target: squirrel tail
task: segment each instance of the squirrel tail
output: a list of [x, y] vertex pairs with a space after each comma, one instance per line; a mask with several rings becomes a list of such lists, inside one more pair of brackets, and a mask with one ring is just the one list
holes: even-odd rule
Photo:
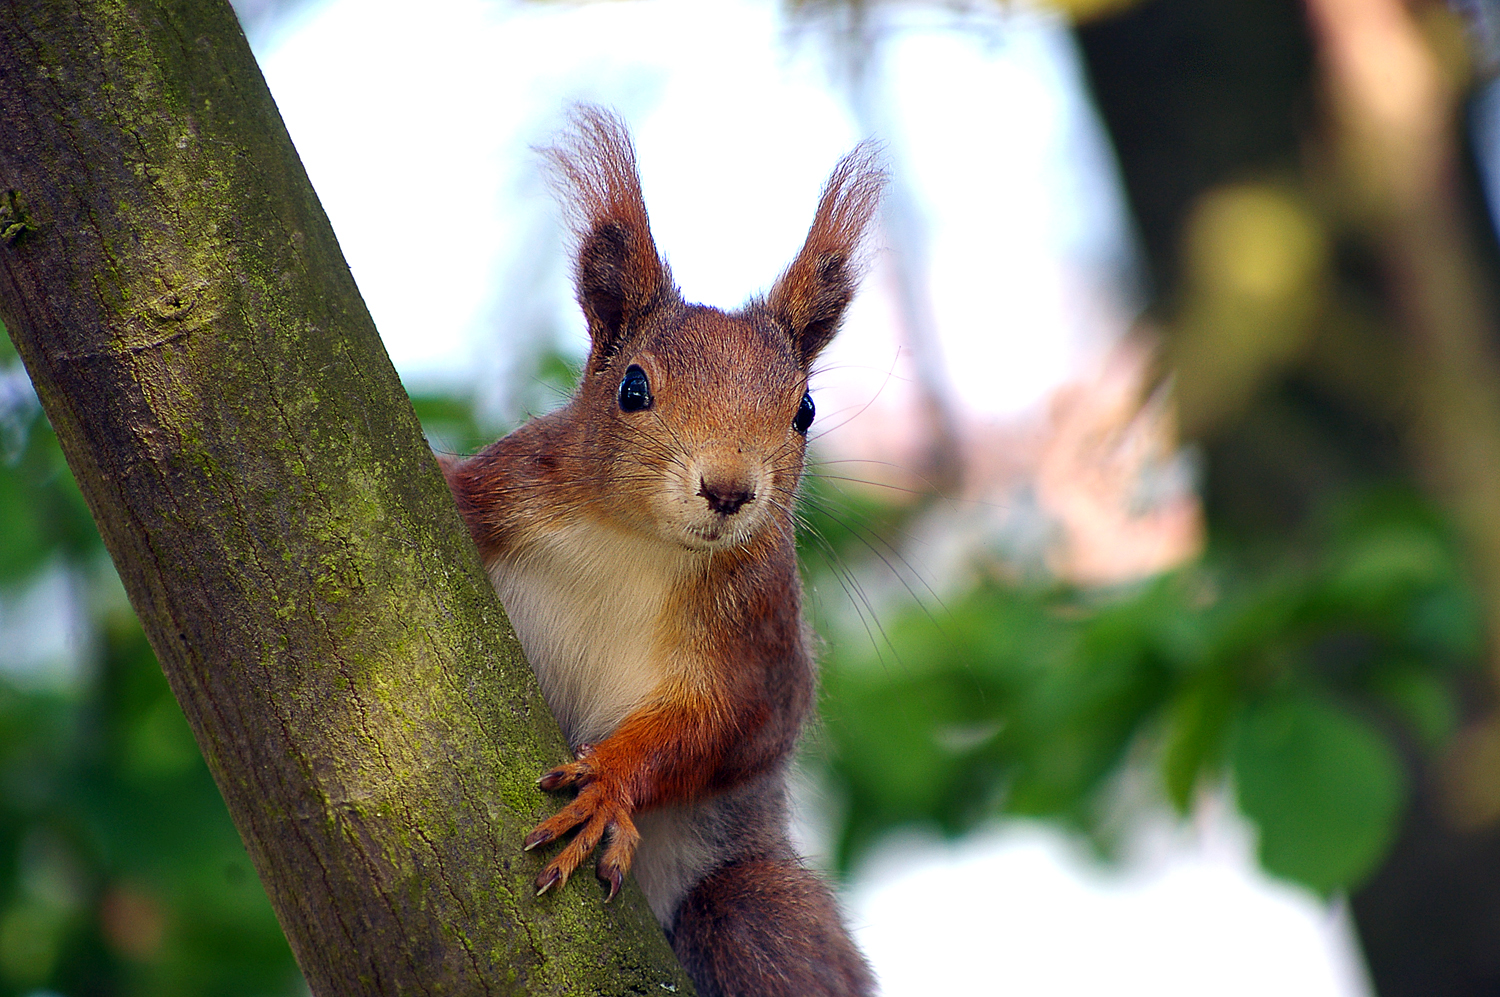
[[696, 984], [700, 997], [871, 997], [876, 991], [873, 973], [845, 930], [835, 899], [825, 883], [793, 857], [732, 860], [709, 874], [685, 896], [677, 912], [671, 938], [676, 954]]

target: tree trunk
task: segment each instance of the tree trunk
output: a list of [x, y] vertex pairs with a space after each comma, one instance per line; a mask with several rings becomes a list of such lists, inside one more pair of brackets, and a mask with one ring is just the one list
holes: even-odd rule
[[[0, 317], [9, 329], [173, 689], [189, 720], [314, 994], [647, 994], [690, 989], [636, 889], [609, 906], [588, 879], [538, 899], [529, 887], [541, 858], [520, 852], [523, 833], [553, 808], [534, 783], [566, 750], [483, 572], [232, 12], [223, 0], [0, 0]], [[390, 236], [421, 252], [423, 205], [418, 185], [369, 208], [390, 215]]]

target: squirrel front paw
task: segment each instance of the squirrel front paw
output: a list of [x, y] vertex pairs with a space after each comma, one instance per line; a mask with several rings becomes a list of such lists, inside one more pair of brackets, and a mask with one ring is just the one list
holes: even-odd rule
[[593, 752], [589, 745], [579, 747], [578, 760], [549, 771], [539, 781], [539, 786], [548, 791], [573, 786], [580, 787], [577, 798], [552, 817], [538, 825], [524, 840], [524, 849], [529, 850], [556, 840], [576, 828], [577, 832], [568, 844], [540, 873], [535, 882], [538, 896], [555, 886], [561, 887], [606, 836], [608, 840], [597, 862], [597, 876], [609, 887], [609, 900], [617, 894], [630, 867], [640, 837], [631, 817], [633, 806], [619, 781], [607, 777], [592, 760]]

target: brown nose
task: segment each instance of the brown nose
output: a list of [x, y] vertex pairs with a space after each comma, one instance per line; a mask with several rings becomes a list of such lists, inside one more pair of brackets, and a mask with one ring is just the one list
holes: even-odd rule
[[711, 509], [715, 512], [725, 516], [733, 515], [746, 503], [754, 500], [756, 494], [739, 482], [716, 482], [711, 484], [705, 479], [700, 478], [699, 496], [704, 497]]

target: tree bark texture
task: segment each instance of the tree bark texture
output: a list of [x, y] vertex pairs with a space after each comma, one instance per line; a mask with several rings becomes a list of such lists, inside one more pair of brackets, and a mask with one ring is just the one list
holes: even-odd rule
[[[690, 988], [634, 887], [607, 907], [589, 879], [537, 899], [529, 888], [541, 858], [520, 852], [523, 833], [554, 807], [534, 786], [538, 774], [564, 758], [566, 749], [490, 587], [232, 12], [223, 0], [0, 0], [0, 310], [314, 994], [657, 994]], [[422, 252], [420, 187], [369, 207], [390, 214], [390, 237]]]

